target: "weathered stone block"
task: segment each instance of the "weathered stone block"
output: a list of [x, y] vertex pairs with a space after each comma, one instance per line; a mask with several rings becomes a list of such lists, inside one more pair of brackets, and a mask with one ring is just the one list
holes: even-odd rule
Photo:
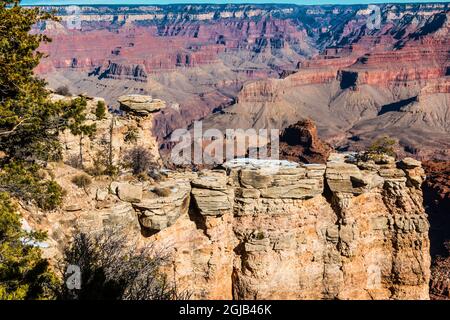
[[117, 189], [117, 194], [122, 201], [124, 201], [132, 203], [136, 203], [141, 201], [143, 193], [142, 186], [127, 184], [129, 183], [119, 183]]

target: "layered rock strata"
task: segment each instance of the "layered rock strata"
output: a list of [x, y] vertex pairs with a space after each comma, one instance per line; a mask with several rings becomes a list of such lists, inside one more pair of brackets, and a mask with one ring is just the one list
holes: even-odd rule
[[223, 299], [429, 299], [428, 286], [430, 274], [430, 261], [427, 217], [422, 206], [421, 184], [425, 176], [420, 162], [408, 158], [396, 163], [393, 158], [383, 157], [374, 161], [361, 161], [355, 155], [331, 154], [326, 164], [303, 165], [286, 161], [275, 162], [238, 159], [224, 164], [224, 169], [206, 170], [196, 173], [169, 172], [165, 181], [156, 186], [142, 186], [143, 194], [140, 201], [133, 200], [133, 206], [142, 229], [150, 236], [142, 241], [152, 241], [155, 245], [171, 252], [171, 267], [165, 270], [178, 281], [180, 288], [191, 289], [194, 298]]
[[164, 250], [170, 257], [170, 263], [163, 269], [181, 290], [190, 290], [195, 299], [429, 299], [430, 243], [428, 236], [429, 225], [423, 205], [421, 185], [425, 177], [420, 162], [408, 157], [398, 162], [389, 157], [380, 157], [375, 160], [364, 161], [356, 154], [338, 154], [332, 153], [325, 164], [301, 164], [285, 161], [252, 160], [238, 159], [225, 163], [221, 169], [186, 172], [164, 171], [164, 178], [158, 182], [125, 180], [111, 182], [101, 179], [85, 190], [75, 187], [69, 180], [80, 171], [56, 166], [53, 170], [55, 180], [68, 191], [64, 212], [46, 214], [27, 209], [22, 215], [33, 228], [47, 230], [49, 235], [48, 246], [44, 251], [48, 257], [55, 256], [68, 240], [73, 230], [100, 230], [111, 226], [124, 228], [128, 234], [138, 236], [142, 243], [152, 243], [157, 250]]

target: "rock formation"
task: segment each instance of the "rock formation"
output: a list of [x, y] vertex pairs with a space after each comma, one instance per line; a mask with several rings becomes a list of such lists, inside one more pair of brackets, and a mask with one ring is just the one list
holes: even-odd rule
[[[119, 116], [111, 112], [106, 112], [104, 119], [97, 119], [95, 115], [95, 111], [98, 101], [105, 101], [100, 98], [87, 98], [87, 124], [95, 123], [96, 127], [96, 132], [93, 138], [84, 138], [81, 142], [79, 136], [75, 136], [68, 130], [62, 133], [60, 138], [63, 148], [62, 152], [63, 161], [79, 167], [80, 153], [80, 144], [82, 145], [81, 149], [84, 168], [91, 168], [97, 166], [104, 167], [110, 163], [115, 166], [120, 165], [127, 151], [138, 145], [147, 148], [153, 157], [156, 163], [161, 162], [156, 139], [152, 133], [154, 114], [149, 114], [149, 108], [154, 112], [158, 111], [164, 104], [164, 101], [154, 100], [146, 104], [145, 95], [143, 104], [135, 103], [141, 96], [133, 95], [134, 102], [131, 106], [128, 113]], [[51, 96], [54, 101], [62, 99], [74, 99], [56, 95]]]
[[[171, 266], [164, 271], [177, 279], [179, 288], [191, 290], [194, 298], [217, 299], [428, 299], [428, 289], [430, 261], [427, 217], [422, 206], [422, 193], [420, 187], [425, 175], [420, 163], [410, 158], [396, 163], [393, 158], [385, 157], [376, 161], [363, 161], [353, 154], [331, 154], [326, 164], [303, 165], [286, 161], [236, 159], [223, 165], [223, 169], [205, 170], [198, 173], [188, 172], [167, 172], [164, 180], [155, 184], [144, 182], [113, 182], [109, 186], [103, 182], [95, 182], [103, 186], [92, 186], [88, 197], [76, 210], [66, 212], [63, 219], [54, 214], [46, 216], [24, 214], [32, 225], [51, 226], [50, 241], [61, 241], [61, 231], [69, 225], [87, 228], [103, 227], [110, 224], [121, 225], [131, 232], [139, 232], [138, 221], [143, 235], [142, 242], [150, 241], [171, 254]], [[55, 167], [57, 181], [66, 186], [71, 174]], [[48, 251], [55, 250], [51, 242]]]
[[378, 136], [387, 135], [397, 138], [402, 149], [401, 154], [423, 159], [431, 158], [448, 159], [450, 147], [448, 140], [449, 123], [448, 116], [450, 92], [448, 83], [449, 55], [449, 28], [450, 14], [445, 10], [427, 17], [422, 16], [417, 24], [404, 16], [385, 25], [383, 29], [369, 33], [347, 22], [351, 31], [360, 32], [357, 36], [337, 39], [337, 47], [328, 49], [313, 58], [299, 62], [298, 71], [291, 73], [282, 79], [264, 79], [245, 84], [238, 96], [235, 104], [215, 114], [208, 116], [203, 122], [205, 128], [263, 128], [270, 127], [284, 129], [301, 119], [310, 118], [316, 122], [320, 136], [335, 147], [350, 150], [366, 149]]
[[319, 139], [316, 126], [312, 120], [303, 120], [284, 129], [280, 136], [280, 158], [296, 162], [315, 163], [325, 163], [331, 151], [331, 147], [327, 144]]
[[235, 128], [264, 127], [268, 125], [283, 129], [306, 117], [316, 121], [321, 136], [334, 146], [356, 150], [366, 147], [382, 133], [397, 137], [405, 154], [424, 159], [431, 157], [448, 159], [448, 124], [449, 87], [445, 83], [450, 69], [448, 52], [449, 42], [449, 4], [379, 4], [383, 22], [380, 29], [370, 30], [366, 27], [368, 12], [366, 5], [317, 7], [289, 5], [202, 5], [187, 7], [182, 5], [125, 7], [83, 7], [82, 30], [70, 30], [65, 27], [67, 16], [62, 8], [55, 7], [63, 21], [37, 26], [35, 32], [43, 32], [53, 38], [53, 42], [42, 46], [40, 51], [50, 54], [36, 70], [55, 87], [66, 84], [75, 92], [104, 97], [113, 107], [122, 94], [145, 94], [161, 99], [177, 108], [167, 108], [154, 117], [153, 132], [160, 143], [176, 129], [187, 127], [195, 120], [207, 118], [213, 113], [211, 127], [220, 127], [229, 123]]
[[138, 95], [134, 94], [132, 95], [125, 95], [118, 98], [118, 101], [120, 105], [120, 109], [129, 112], [134, 113], [138, 115], [146, 115], [150, 113], [156, 112], [166, 107], [165, 102], [159, 99], [154, 99], [150, 96], [144, 95]]

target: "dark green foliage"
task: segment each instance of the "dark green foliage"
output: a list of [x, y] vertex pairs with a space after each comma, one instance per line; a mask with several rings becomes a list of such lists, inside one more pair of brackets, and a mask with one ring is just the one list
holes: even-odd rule
[[[58, 140], [58, 133], [69, 127], [74, 134], [92, 134], [92, 128], [83, 125], [86, 102], [82, 99], [76, 99], [70, 102], [52, 102], [48, 100], [48, 93], [45, 87], [45, 82], [34, 75], [33, 70], [38, 64], [43, 55], [37, 51], [41, 41], [50, 41], [43, 35], [29, 33], [32, 26], [40, 21], [52, 18], [50, 14], [42, 12], [39, 8], [26, 8], [19, 6], [17, 1], [0, 1], [0, 142], [0, 150], [5, 152], [9, 158], [31, 161], [39, 160], [50, 161], [60, 159], [60, 146]], [[11, 7], [7, 7], [6, 4], [15, 4]]]
[[139, 137], [138, 131], [136, 127], [130, 127], [132, 128], [128, 128], [128, 129], [124, 136], [124, 141], [127, 143], [136, 143]]
[[44, 210], [52, 210], [61, 205], [64, 194], [63, 189], [54, 181], [46, 176], [40, 165], [47, 161], [59, 160], [61, 156], [61, 147], [58, 137], [61, 132], [68, 129], [77, 136], [91, 136], [95, 131], [95, 126], [85, 124], [86, 117], [85, 113], [86, 103], [84, 98], [55, 102], [50, 101], [45, 82], [35, 76], [33, 72], [43, 55], [36, 51], [42, 41], [50, 41], [42, 34], [30, 34], [32, 26], [44, 20], [55, 18], [51, 15], [42, 11], [38, 8], [27, 8], [19, 6], [19, 1], [10, 1], [0, 0], [0, 150], [2, 154], [0, 165], [0, 299], [53, 299], [52, 290], [57, 278], [49, 269], [48, 262], [41, 258], [41, 252], [35, 242], [44, 240], [45, 235], [37, 232], [29, 232], [22, 230], [19, 215], [9, 196], [18, 197], [23, 201], [34, 203]]
[[47, 210], [52, 210], [58, 207], [62, 202], [65, 192], [55, 181], [43, 179], [42, 173], [39, 166], [35, 164], [29, 164], [22, 162], [10, 162], [9, 164], [5, 165], [0, 173], [0, 191], [7, 191], [12, 195], [27, 201], [33, 201], [41, 208]]
[[62, 87], [58, 87], [55, 91], [55, 93], [60, 95], [68, 97], [72, 96], [72, 95], [68, 87], [66, 86], [60, 86]]
[[264, 233], [262, 232], [258, 232], [257, 234], [256, 232], [255, 239], [259, 240], [263, 240], [265, 237]]
[[104, 102], [102, 101], [98, 101], [95, 112], [95, 114], [98, 120], [101, 120], [105, 118], [106, 114], [106, 107]]
[[41, 258], [41, 252], [36, 243], [44, 241], [46, 237], [45, 233], [24, 231], [21, 226], [20, 217], [15, 206], [7, 194], [0, 192], [0, 300], [11, 299], [53, 299], [55, 290], [58, 286], [58, 281], [54, 273], [50, 271], [47, 260]]

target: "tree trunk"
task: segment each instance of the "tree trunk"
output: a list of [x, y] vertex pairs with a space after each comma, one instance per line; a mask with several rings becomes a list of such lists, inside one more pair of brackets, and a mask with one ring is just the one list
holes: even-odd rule
[[83, 162], [83, 135], [81, 132], [80, 137], [79, 150], [80, 154], [79, 156], [80, 162], [80, 166], [83, 170], [84, 167]]
[[110, 170], [112, 169], [113, 165], [113, 149], [112, 145], [114, 124], [115, 119], [114, 114], [111, 121], [110, 130], [110, 135], [109, 152], [109, 156], [108, 163], [109, 161]]

